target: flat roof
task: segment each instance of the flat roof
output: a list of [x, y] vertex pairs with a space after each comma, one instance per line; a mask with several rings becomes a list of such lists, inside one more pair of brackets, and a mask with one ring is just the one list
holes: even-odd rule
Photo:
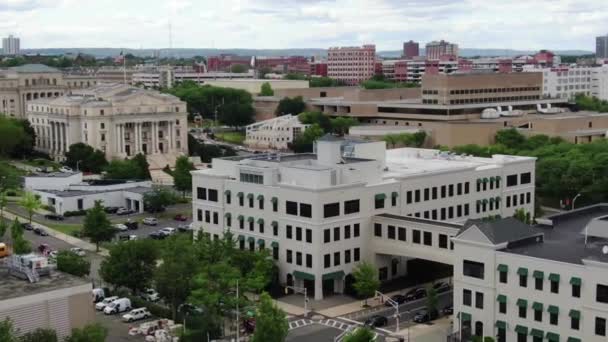
[[[602, 248], [608, 244], [608, 239], [597, 238], [589, 236], [587, 245], [585, 245], [585, 237], [583, 233], [585, 227], [592, 219], [604, 216], [608, 214], [608, 203], [582, 208], [573, 212], [562, 214], [554, 215], [550, 217], [554, 223], [553, 227], [539, 225], [532, 228], [536, 231], [544, 234], [544, 242], [511, 247], [501, 250], [502, 252], [569, 263], [576, 264], [583, 264], [583, 260], [587, 259], [602, 262], [608, 262], [608, 255], [602, 253]], [[608, 230], [608, 223], [605, 228]]]
[[88, 284], [91, 283], [82, 278], [77, 277], [58, 271], [52, 271], [50, 276], [40, 276], [39, 281], [35, 283], [31, 283], [28, 281], [13, 276], [9, 276], [6, 269], [0, 269], [2, 276], [0, 276], [0, 301], [8, 299], [13, 299], [19, 297], [27, 296], [55, 290]]
[[69, 177], [77, 174], [81, 172], [52, 172], [50, 173], [36, 173], [26, 176], [27, 177], [31, 177], [50, 178], [60, 178]]

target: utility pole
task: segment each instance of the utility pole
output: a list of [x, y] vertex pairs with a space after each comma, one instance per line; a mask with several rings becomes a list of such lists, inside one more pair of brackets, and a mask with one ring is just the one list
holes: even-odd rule
[[237, 278], [236, 283], [236, 342], [239, 342], [240, 340], [239, 334], [240, 330], [239, 317], [239, 302], [238, 304], [239, 296], [239, 283]]
[[308, 309], [307, 305], [308, 301], [307, 292], [307, 288], [305, 287], [289, 286], [285, 286], [285, 293], [288, 294], [288, 290], [291, 289], [295, 292], [298, 293], [303, 293], [304, 295], [304, 317], [307, 317], [308, 313]]

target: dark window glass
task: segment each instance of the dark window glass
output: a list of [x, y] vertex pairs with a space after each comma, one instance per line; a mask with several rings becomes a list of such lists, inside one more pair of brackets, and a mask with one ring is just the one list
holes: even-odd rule
[[253, 197], [249, 197], [248, 199], [249, 207], [252, 208], [254, 207], [254, 199]]
[[452, 184], [451, 183], [448, 187], [448, 196], [450, 197], [454, 196], [454, 185]]
[[334, 217], [340, 215], [340, 204], [338, 203], [330, 203], [324, 205], [324, 218]]
[[503, 302], [499, 303], [499, 312], [502, 314], [506, 314], [507, 312], [507, 307], [506, 302]]
[[382, 199], [378, 198], [379, 199], [375, 199], [375, 209], [383, 209], [385, 206], [385, 200], [383, 197]]
[[554, 313], [550, 313], [550, 324], [553, 325], [558, 325], [558, 315]]
[[330, 254], [325, 254], [324, 257], [324, 268], [328, 268], [331, 267], [331, 258]]
[[290, 250], [286, 250], [286, 262], [288, 263], [292, 263], [292, 251]]
[[226, 202], [227, 204], [231, 204], [231, 196], [232, 195], [228, 194], [226, 196]]
[[507, 176], [506, 185], [507, 187], [516, 186], [518, 183], [518, 175], [516, 174], [512, 174], [514, 175], [509, 175]]
[[288, 225], [286, 227], [286, 238], [288, 239], [292, 239], [292, 226]]
[[439, 237], [439, 248], [442, 248], [447, 249], [448, 247], [448, 236], [444, 234], [440, 234]]
[[528, 279], [527, 275], [520, 275], [519, 277], [519, 281], [520, 287], [527, 287], [527, 279]]
[[579, 330], [580, 328], [580, 322], [579, 318], [571, 317], [571, 329], [575, 330]]
[[240, 196], [239, 199], [239, 204], [240, 206], [244, 206], [244, 196]]
[[428, 201], [429, 199], [429, 197], [430, 193], [429, 188], [425, 188], [424, 191], [424, 201]]
[[469, 214], [469, 205], [468, 203], [464, 205], [464, 216], [468, 216]]
[[312, 243], [312, 230], [310, 229], [306, 229], [306, 242], [308, 243]]
[[580, 285], [572, 285], [572, 295], [573, 297], [580, 298]]
[[520, 184], [527, 184], [531, 183], [531, 173], [529, 172], [525, 173], [522, 173], [520, 176]]
[[197, 211], [197, 219], [198, 221], [202, 221], [202, 211], [203, 210], [199, 209]]
[[214, 189], [208, 189], [208, 200], [211, 201], [218, 202], [218, 191]]
[[[273, 252], [272, 250], [273, 258], [274, 260], [278, 260], [279, 256], [279, 251], [278, 247], [273, 247]], [[242, 240], [240, 241], [241, 245], [240, 249], [244, 249], [244, 241]]]
[[360, 224], [356, 223], [358, 224], [354, 224], [353, 229], [353, 236], [355, 237], [359, 237], [360, 235]]
[[446, 196], [446, 186], [444, 185], [442, 186], [441, 187], [441, 198], [445, 198]]
[[463, 290], [463, 305], [467, 306], [471, 306], [472, 304], [472, 293], [470, 290], [464, 289]]
[[595, 334], [599, 336], [606, 336], [606, 320], [605, 318], [597, 317], [595, 319]]
[[286, 214], [293, 215], [298, 215], [298, 202], [286, 201]]
[[454, 212], [453, 207], [449, 207], [448, 210], [448, 218], [450, 219], [454, 218], [453, 217]]
[[339, 266], [340, 264], [340, 252], [335, 252], [334, 255], [334, 266]]
[[218, 224], [219, 222], [219, 217], [218, 212], [213, 212], [213, 224]]
[[499, 272], [499, 279], [500, 283], [504, 283], [506, 284], [508, 280], [508, 273], [506, 272]]
[[274, 236], [278, 236], [278, 225], [279, 224], [273, 226], [273, 234]]
[[349, 239], [351, 236], [351, 229], [350, 225], [346, 225], [345, 227], [344, 225], [344, 239]]
[[274, 201], [276, 202], [273, 202], [273, 211], [276, 212], [278, 211], [278, 201]]
[[391, 206], [395, 207], [396, 205], [397, 207], [397, 197], [395, 196], [391, 196]]
[[423, 237], [424, 241], [424, 245], [431, 246], [432, 246], [432, 233], [430, 232], [424, 232]]
[[433, 200], [437, 199], [437, 187], [433, 187], [432, 190], [432, 198]]
[[345, 264], [350, 263], [351, 261], [351, 250], [345, 250], [344, 260]]
[[418, 188], [417, 191], [416, 189], [414, 193], [415, 195], [415, 201], [416, 203], [420, 202], [420, 191]]
[[422, 243], [421, 242], [421, 231], [419, 230], [414, 230], [412, 231], [413, 237], [413, 243], [418, 244]]
[[406, 241], [406, 228], [400, 227], [398, 227], [398, 240], [402, 241]]
[[296, 227], [296, 240], [298, 241], [302, 241], [302, 228], [300, 227]]
[[396, 227], [394, 226], [390, 226], [390, 224], [387, 228], [388, 232], [388, 239], [396, 239]]
[[606, 285], [598, 284], [596, 290], [596, 301], [600, 303], [608, 303], [608, 286]]
[[476, 297], [475, 302], [475, 307], [479, 309], [483, 309], [484, 305], [483, 304], [484, 297], [483, 293], [479, 292], [476, 292], [475, 297]]
[[258, 201], [259, 209], [263, 210], [264, 208], [264, 201], [265, 200], [261, 199], [259, 200]]
[[324, 243], [327, 243], [331, 241], [331, 229], [324, 229]]
[[458, 183], [457, 186], [457, 195], [462, 195], [462, 183]]
[[357, 200], [353, 200], [345, 201], [344, 206], [344, 208], [345, 214], [349, 214], [356, 213], [360, 211], [360, 200], [356, 199]]
[[354, 261], [356, 262], [360, 260], [360, 248], [355, 248], [354, 251]]
[[480, 279], [484, 279], [485, 264], [481, 263], [468, 260], [464, 260], [463, 263], [463, 275]]
[[312, 217], [312, 208], [310, 204], [300, 203], [300, 216], [310, 218]]
[[197, 188], [197, 198], [202, 200], [206, 200], [207, 199], [206, 194], [206, 188], [198, 187]]
[[374, 226], [374, 235], [378, 237], [382, 237], [382, 225], [378, 223], [375, 223]]
[[551, 281], [551, 292], [553, 293], [557, 293], [555, 294], [559, 293], [559, 282], [553, 281]]
[[534, 310], [534, 320], [538, 322], [542, 322], [542, 310]]
[[310, 254], [306, 254], [306, 266], [307, 268], [311, 268], [313, 267], [312, 262], [312, 255]]
[[469, 194], [469, 182], [465, 182], [464, 185], [464, 192], [465, 194]]
[[296, 252], [296, 265], [297, 265], [301, 266], [302, 264], [302, 253], [300, 252]]
[[535, 289], [538, 290], [542, 291], [543, 289], [543, 285], [544, 281], [543, 278], [535, 278]]
[[334, 241], [339, 241], [340, 239], [340, 227], [336, 227], [333, 229], [334, 235]]
[[520, 305], [519, 310], [519, 317], [522, 318], [526, 318], [527, 316], [527, 308], [525, 307], [521, 307]]
[[408, 204], [412, 203], [412, 191], [407, 191], [406, 196], [406, 203]]

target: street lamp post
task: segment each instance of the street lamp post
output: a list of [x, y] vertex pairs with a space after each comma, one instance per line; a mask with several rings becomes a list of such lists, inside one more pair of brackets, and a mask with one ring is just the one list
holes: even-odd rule
[[79, 165], [81, 161], [82, 160], [78, 160], [76, 163], [76, 170], [78, 173], [79, 169]]
[[571, 208], [573, 211], [575, 207], [575, 203], [576, 199], [578, 199], [581, 195], [579, 192], [573, 199]]

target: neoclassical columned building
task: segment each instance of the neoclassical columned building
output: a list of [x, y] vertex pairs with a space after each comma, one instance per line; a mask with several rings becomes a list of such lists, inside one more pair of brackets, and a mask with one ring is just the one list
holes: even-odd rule
[[86, 89], [74, 90], [68, 94], [57, 98], [48, 98], [29, 101], [27, 107], [27, 117], [37, 134], [36, 143], [37, 149], [48, 154], [56, 160], [65, 159], [65, 153], [71, 144], [82, 142], [104, 152], [107, 159], [126, 158], [141, 153], [150, 156], [166, 156], [165, 160], [172, 160], [178, 155], [187, 153], [187, 119], [186, 104], [174, 96], [150, 90], [146, 90], [121, 84], [109, 83]]

